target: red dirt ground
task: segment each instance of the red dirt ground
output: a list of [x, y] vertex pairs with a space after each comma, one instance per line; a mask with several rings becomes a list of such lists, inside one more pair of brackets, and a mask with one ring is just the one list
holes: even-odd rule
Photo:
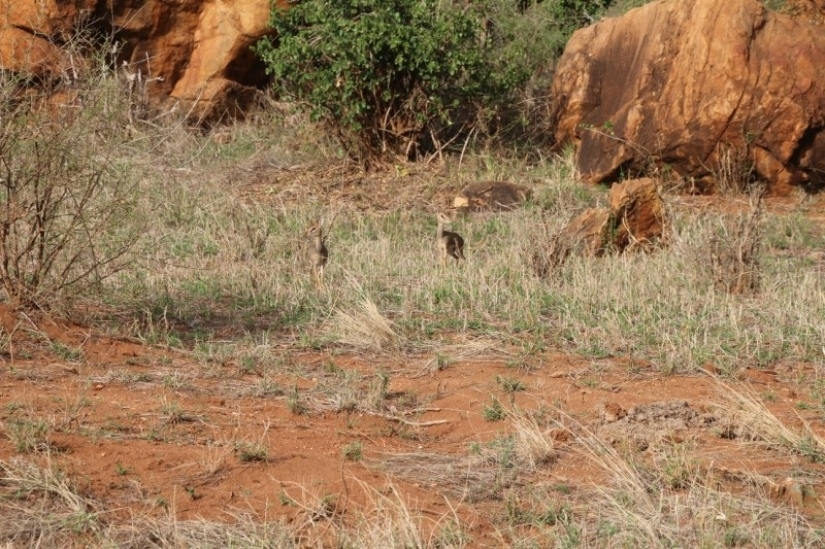
[[[180, 519], [200, 518], [229, 522], [235, 514], [252, 512], [258, 518], [300, 520], [326, 496], [332, 496], [337, 515], [361, 508], [365, 500], [364, 485], [386, 493], [395, 487], [412, 506], [436, 517], [456, 506], [464, 524], [474, 524], [471, 534], [477, 546], [499, 546], [489, 519], [499, 501], [460, 502], [445, 485], [403, 479], [379, 467], [384, 458], [410, 453], [466, 456], [471, 443], [486, 443], [508, 430], [509, 421], [489, 422], [481, 416], [492, 395], [510, 406], [496, 376], [519, 378], [526, 390], [515, 393], [514, 404], [524, 409], [553, 408], [594, 429], [605, 422], [603, 410], [628, 410], [637, 404], [683, 401], [700, 413], [722, 398], [717, 380], [708, 375], [661, 375], [648, 365], [619, 358], [596, 360], [550, 353], [532, 357], [519, 370], [508, 366], [508, 354], [459, 361], [435, 370], [433, 356], [333, 356], [325, 352], [282, 352], [302, 375], [273, 375], [279, 385], [309, 391], [325, 377], [331, 360], [339, 370], [353, 370], [369, 375], [381, 370], [391, 374], [387, 399], [414, 398], [422, 413], [405, 416], [389, 407], [386, 417], [354, 412], [293, 414], [286, 395], [253, 396], [262, 378], [229, 362], [203, 376], [203, 369], [189, 353], [143, 346], [43, 320], [36, 323], [0, 307], [5, 333], [16, 334], [0, 361], [0, 460], [21, 455], [4, 429], [13, 418], [42, 419], [50, 424], [48, 459], [74, 477], [82, 493], [127, 517], [131, 512], [170, 512]], [[661, 433], [675, 441], [691, 441], [704, 465], [726, 478], [757, 473], [779, 488], [771, 491], [787, 505], [800, 505], [810, 518], [822, 523], [822, 507], [814, 495], [797, 502], [783, 494], [782, 483], [798, 469], [817, 471], [808, 494], [823, 494], [822, 467], [801, 456], [721, 438], [713, 429], [694, 427]], [[817, 374], [806, 364], [778, 364], [772, 370], [746, 371], [733, 385], [750, 385], [758, 394], [772, 394], [771, 410], [789, 426], [800, 427], [803, 419], [818, 433], [825, 432], [821, 412], [797, 409], [799, 401], [811, 401], [799, 381]], [[562, 428], [555, 432], [560, 457], [534, 475], [530, 482], [582, 486], [598, 482], [598, 474], [574, 452], [564, 452], [567, 436]], [[82, 350], [84, 361], [60, 360], [39, 337]], [[265, 461], [241, 461], [238, 442], [259, 443], [267, 449]], [[343, 449], [355, 441], [363, 444], [362, 462], [345, 459]], [[46, 460], [44, 451], [25, 453], [29, 459]]]

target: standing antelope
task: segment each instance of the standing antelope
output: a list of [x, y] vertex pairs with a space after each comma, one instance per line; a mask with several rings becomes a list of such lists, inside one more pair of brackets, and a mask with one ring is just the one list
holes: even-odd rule
[[315, 282], [319, 289], [323, 289], [324, 285], [324, 272], [329, 256], [329, 252], [325, 242], [326, 236], [324, 233], [324, 217], [322, 216], [317, 223], [311, 225], [306, 231], [306, 235], [313, 238], [312, 245], [309, 251], [309, 260]]
[[436, 238], [440, 256], [441, 264], [445, 266], [447, 256], [453, 257], [456, 261], [465, 259], [463, 251], [464, 245], [464, 239], [457, 233], [445, 230], [444, 226], [450, 224], [450, 219], [443, 211], [437, 211], [437, 217], [438, 225]]

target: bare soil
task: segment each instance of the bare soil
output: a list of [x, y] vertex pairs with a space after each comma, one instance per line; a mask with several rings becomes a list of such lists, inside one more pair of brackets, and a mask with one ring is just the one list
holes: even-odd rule
[[[745, 444], [728, 434], [713, 406], [725, 397], [711, 375], [662, 375], [648, 364], [622, 357], [594, 360], [549, 352], [531, 357], [513, 369], [506, 349], [490, 357], [456, 361], [438, 369], [433, 356], [357, 356], [281, 349], [294, 374], [272, 376], [280, 387], [309, 390], [328, 375], [329, 365], [369, 375], [383, 370], [392, 376], [386, 398], [417, 402], [415, 414], [398, 413], [390, 403], [387, 414], [291, 412], [287, 394], [257, 396], [261, 374], [244, 371], [231, 361], [214, 366], [209, 377], [189, 352], [145, 346], [96, 334], [83, 328], [41, 319], [37, 322], [4, 308], [0, 310], [6, 333], [16, 334], [0, 368], [0, 418], [5, 424], [17, 417], [46, 418], [52, 425], [45, 448], [28, 454], [31, 459], [49, 460], [75, 479], [81, 493], [124, 516], [146, 511], [148, 501], [181, 519], [231, 520], [241, 512], [262, 518], [300, 521], [326, 497], [330, 515], [344, 516], [366, 503], [366, 486], [382, 491], [396, 489], [416, 508], [440, 516], [454, 507], [464, 523], [474, 525], [471, 533], [476, 546], [498, 546], [492, 519], [501, 503], [494, 494], [462, 488], [462, 472], [448, 483], [436, 475], [437, 461], [467, 455], [471, 444], [484, 444], [506, 433], [509, 422], [486, 421], [482, 412], [493, 396], [508, 407], [559, 410], [616, 447], [643, 453], [652, 442], [690, 443], [700, 463], [735, 491], [737, 483], [762, 477], [767, 491], [785, 504], [799, 506], [814, 522], [822, 522], [823, 466], [805, 458], [762, 445]], [[770, 410], [790, 427], [801, 427], [803, 420], [818, 433], [825, 434], [821, 412], [800, 409], [799, 403], [811, 401], [800, 381], [817, 377], [812, 365], [789, 363], [762, 370], [749, 370], [731, 384], [771, 395]], [[599, 472], [576, 453], [564, 451], [568, 436], [562, 420], [553, 431], [558, 453], [553, 462], [521, 482], [582, 487], [600, 483]], [[433, 462], [433, 476], [392, 470], [393, 457], [416, 455]], [[44, 337], [83, 352], [81, 362], [58, 358], [37, 338]], [[799, 470], [809, 471], [803, 497], [795, 497], [786, 479], [799, 476]], [[21, 455], [5, 432], [0, 437], [0, 460]], [[496, 376], [520, 380], [524, 390], [506, 394]], [[243, 444], [264, 446], [266, 455], [244, 461]], [[360, 442], [364, 457], [359, 461], [344, 456], [346, 446]]]

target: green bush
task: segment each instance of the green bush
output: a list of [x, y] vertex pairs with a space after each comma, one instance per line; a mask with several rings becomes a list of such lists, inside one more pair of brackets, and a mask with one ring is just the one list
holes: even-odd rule
[[445, 0], [306, 0], [287, 10], [275, 9], [270, 20], [276, 37], [260, 41], [257, 51], [273, 77], [275, 90], [283, 97], [308, 106], [314, 118], [326, 122], [349, 154], [366, 164], [400, 155], [411, 158], [430, 153], [459, 136], [468, 134], [491, 118], [500, 107], [512, 101], [513, 92], [526, 81], [529, 74], [524, 64], [508, 50], [495, 49], [495, 26], [485, 13], [491, 2], [474, 2], [465, 6]]

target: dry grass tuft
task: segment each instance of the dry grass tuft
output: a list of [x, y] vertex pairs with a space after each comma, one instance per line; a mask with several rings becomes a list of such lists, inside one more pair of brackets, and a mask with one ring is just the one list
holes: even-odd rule
[[808, 424], [803, 422], [803, 428], [800, 432], [789, 427], [778, 418], [767, 408], [758, 394], [749, 385], [739, 389], [717, 378], [719, 398], [715, 405], [726, 425], [721, 435], [725, 437], [759, 441], [773, 447], [778, 447], [809, 458], [814, 462], [825, 463], [825, 439], [812, 430]]
[[512, 425], [515, 442], [516, 454], [522, 467], [530, 472], [536, 471], [539, 467], [548, 465], [557, 455], [555, 447], [555, 442], [547, 426], [534, 414], [517, 408], [507, 411], [507, 418]]
[[523, 252], [526, 257], [526, 261], [531, 267], [534, 274], [540, 278], [549, 278], [557, 275], [575, 247], [576, 242], [571, 242], [569, 236], [564, 232], [565, 223], [560, 219], [549, 220], [546, 212], [542, 212], [538, 220], [533, 226], [536, 229], [530, 232], [529, 237], [520, 240], [524, 247]]
[[42, 468], [31, 461], [20, 459], [0, 461], [0, 516], [4, 525], [0, 532], [0, 542], [9, 542], [17, 546], [26, 545], [49, 546], [69, 546], [75, 535], [96, 536], [104, 530], [102, 509], [97, 503], [79, 495], [70, 479], [52, 464], [48, 458]]
[[393, 323], [380, 313], [376, 304], [369, 297], [364, 297], [352, 312], [338, 310], [333, 320], [332, 333], [338, 343], [360, 350], [382, 351], [397, 348], [402, 344], [402, 337], [393, 329]]
[[344, 537], [346, 545], [368, 549], [377, 549], [401, 547], [430, 548], [448, 548], [460, 549], [466, 546], [471, 539], [463, 532], [456, 510], [451, 507], [448, 511], [441, 515], [434, 515], [412, 507], [403, 497], [392, 483], [379, 489], [362, 482], [356, 481], [361, 490], [367, 495], [366, 509], [360, 515], [355, 526]]
[[469, 503], [500, 498], [503, 489], [511, 485], [514, 479], [510, 460], [500, 468], [501, 462], [496, 451], [479, 445], [477, 451], [470, 455], [458, 456], [421, 452], [394, 454], [379, 461], [365, 460], [366, 464], [386, 472], [394, 477], [417, 483], [438, 487], [452, 497]]
[[764, 189], [754, 190], [750, 198], [749, 208], [747, 212], [738, 214], [728, 223], [721, 224], [720, 231], [713, 235], [710, 242], [710, 256], [711, 270], [716, 286], [722, 290], [735, 295], [754, 295], [760, 290], [760, 255], [763, 239]]
[[602, 476], [592, 488], [584, 491], [584, 501], [575, 510], [578, 535], [592, 546], [609, 547], [647, 547], [662, 548], [678, 546], [693, 547], [723, 546], [772, 547], [811, 547], [823, 541], [821, 533], [797, 510], [771, 501], [762, 490], [731, 493], [721, 487], [711, 469], [699, 466], [683, 452], [666, 451], [651, 463], [643, 463], [644, 455], [623, 456], [582, 427], [575, 441], [583, 459], [597, 466]]
[[724, 195], [740, 195], [746, 193], [754, 181], [756, 174], [754, 163], [749, 157], [748, 148], [738, 148], [720, 143], [716, 150], [718, 162], [718, 169], [713, 173], [717, 191]]

